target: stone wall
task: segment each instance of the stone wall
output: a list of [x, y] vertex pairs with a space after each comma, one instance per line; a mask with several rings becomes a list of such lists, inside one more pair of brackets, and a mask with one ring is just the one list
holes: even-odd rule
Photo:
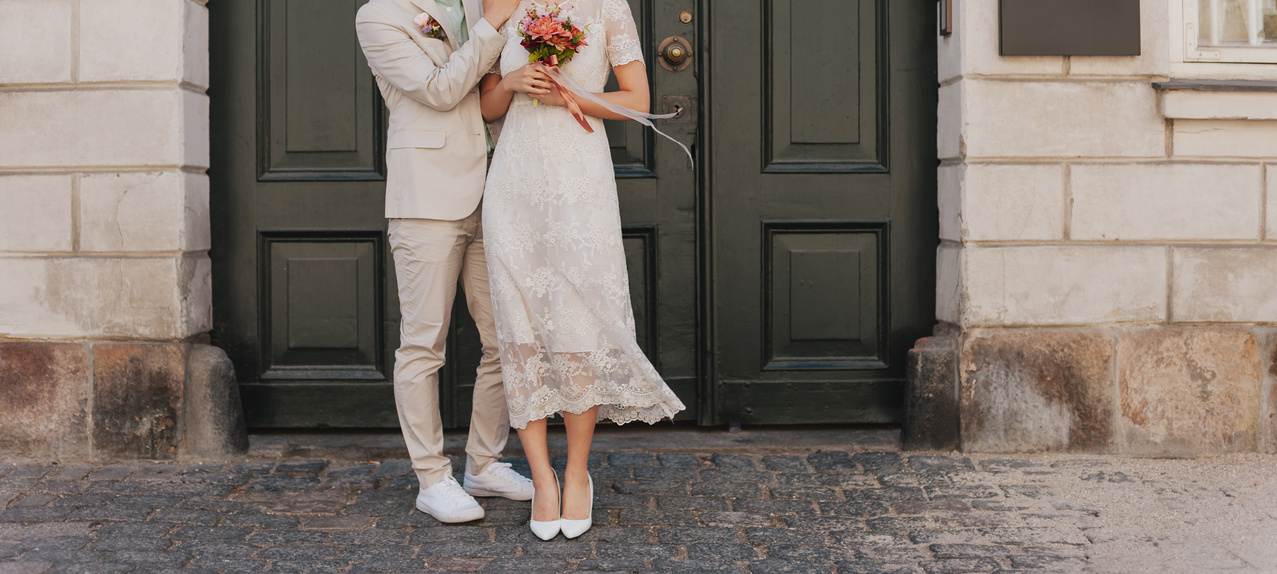
[[1178, 453], [1277, 449], [1273, 410], [1277, 406], [1277, 186], [1277, 93], [1244, 86], [1202, 88], [1184, 80], [1277, 80], [1277, 65], [1196, 64], [1173, 61], [1182, 42], [1180, 1], [1143, 0], [1140, 57], [1000, 57], [998, 0], [955, 1], [955, 32], [939, 44], [939, 201], [942, 244], [938, 251], [937, 313], [958, 352], [956, 406], [961, 428], [955, 444], [972, 451], [1074, 450], [1099, 452]]
[[211, 329], [208, 192], [209, 184], [208, 13], [201, 0], [5, 0], [0, 3], [0, 243], [0, 402], [7, 412], [0, 419], [0, 455], [36, 458], [171, 458], [181, 450], [190, 345]]

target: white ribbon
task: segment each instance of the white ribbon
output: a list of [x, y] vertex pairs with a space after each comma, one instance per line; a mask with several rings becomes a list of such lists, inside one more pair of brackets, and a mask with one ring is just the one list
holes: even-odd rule
[[543, 66], [543, 70], [549, 75], [572, 91], [575, 96], [589, 100], [616, 114], [626, 117], [653, 129], [657, 133], [675, 143], [685, 152], [689, 160], [689, 165], [694, 166], [694, 159], [688, 148], [680, 142], [657, 128], [651, 120], [659, 120], [670, 119], [677, 116], [679, 112], [664, 114], [652, 114], [640, 112], [626, 107], [614, 104], [603, 99], [562, 73], [557, 67]]

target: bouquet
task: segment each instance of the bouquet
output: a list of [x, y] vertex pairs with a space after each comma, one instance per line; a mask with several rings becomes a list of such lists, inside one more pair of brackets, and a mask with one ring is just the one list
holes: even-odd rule
[[581, 47], [588, 45], [585, 41], [585, 31], [572, 24], [571, 18], [562, 16], [560, 9], [557, 5], [553, 8], [539, 11], [534, 8], [528, 10], [518, 27], [518, 33], [523, 39], [521, 45], [530, 53], [529, 62], [542, 62], [552, 66], [567, 63]]
[[518, 25], [517, 32], [523, 39], [521, 44], [529, 53], [529, 62], [543, 66], [575, 119], [590, 134], [593, 130], [574, 98], [570, 89], [564, 85], [563, 76], [557, 70], [558, 66], [567, 63], [577, 52], [580, 48], [586, 46], [586, 32], [573, 24], [569, 16], [563, 16], [559, 5], [541, 10], [530, 8]]
[[576, 100], [574, 94], [616, 114], [637, 121], [677, 144], [685, 153], [692, 164], [693, 159], [689, 149], [680, 142], [658, 129], [651, 120], [672, 119], [678, 113], [658, 114], [644, 113], [611, 103], [597, 96], [561, 72], [559, 66], [568, 62], [580, 48], [586, 46], [586, 31], [574, 25], [569, 17], [562, 15], [560, 7], [556, 4], [553, 8], [529, 9], [516, 30], [522, 39], [521, 45], [529, 52], [529, 62], [539, 64], [562, 96], [565, 104], [579, 124], [589, 133], [594, 132]]

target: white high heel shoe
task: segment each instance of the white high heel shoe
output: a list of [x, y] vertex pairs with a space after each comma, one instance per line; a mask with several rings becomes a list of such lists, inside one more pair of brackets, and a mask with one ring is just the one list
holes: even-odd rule
[[[552, 540], [561, 530], [561, 519], [557, 519], [549, 521], [535, 521], [530, 515], [529, 526], [532, 532], [539, 538], [544, 541]], [[535, 513], [535, 491], [534, 489], [532, 500], [532, 512]], [[557, 474], [555, 472], [556, 486], [556, 494], [560, 492]], [[562, 501], [560, 496], [560, 507]]]
[[[594, 489], [591, 476], [587, 473], [587, 477], [589, 480], [590, 502], [590, 512], [586, 519], [580, 520], [561, 519], [561, 530], [565, 537], [569, 539], [576, 538], [590, 529], [592, 525], [592, 510]], [[560, 506], [562, 506], [562, 502], [560, 497]]]

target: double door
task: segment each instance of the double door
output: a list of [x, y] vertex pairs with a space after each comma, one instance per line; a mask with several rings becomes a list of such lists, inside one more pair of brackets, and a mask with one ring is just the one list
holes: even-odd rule
[[[899, 419], [904, 350], [931, 327], [934, 254], [934, 54], [923, 4], [866, 0], [754, 0], [719, 4], [704, 0], [629, 0], [643, 40], [655, 111], [683, 110], [659, 128], [692, 148], [698, 160], [692, 169], [678, 147], [633, 123], [607, 122], [617, 178], [630, 285], [639, 343], [688, 408], [680, 418], [706, 423], [886, 422]], [[214, 343], [226, 349], [237, 369], [249, 424], [256, 428], [396, 427], [391, 380], [400, 316], [383, 215], [386, 113], [354, 35], [353, 14], [367, 0], [228, 0], [211, 4], [213, 165], [211, 169], [215, 315]], [[476, 329], [458, 296], [441, 387], [445, 426], [466, 426], [479, 350]]]

